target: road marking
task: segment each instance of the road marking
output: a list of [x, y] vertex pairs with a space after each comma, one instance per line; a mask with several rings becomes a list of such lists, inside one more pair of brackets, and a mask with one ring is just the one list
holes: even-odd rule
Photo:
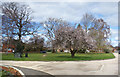
[[101, 65], [100, 69], [96, 71], [88, 71], [91, 72], [95, 72], [102, 71], [104, 67], [104, 65]]
[[103, 64], [100, 69], [100, 71], [102, 71], [104, 66]]

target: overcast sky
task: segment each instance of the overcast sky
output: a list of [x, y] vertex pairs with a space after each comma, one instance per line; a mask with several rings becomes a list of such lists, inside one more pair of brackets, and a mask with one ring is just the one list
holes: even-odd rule
[[[61, 18], [70, 22], [79, 23], [83, 15], [83, 14], [88, 13], [92, 14], [97, 18], [103, 18], [105, 21], [106, 22], [110, 25], [111, 29], [111, 38], [110, 36], [111, 43], [113, 46], [117, 46], [118, 44], [118, 3], [116, 2], [27, 2], [28, 5], [32, 8], [33, 12], [32, 16], [34, 16], [34, 17], [33, 21], [38, 22], [44, 21], [45, 20], [50, 17], [59, 18]], [[28, 36], [26, 39], [29, 38]]]

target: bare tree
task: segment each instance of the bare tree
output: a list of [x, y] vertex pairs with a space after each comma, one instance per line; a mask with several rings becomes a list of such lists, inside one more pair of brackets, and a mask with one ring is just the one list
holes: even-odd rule
[[8, 39], [12, 37], [13, 37], [12, 31], [13, 33], [13, 28], [11, 27], [12, 23], [11, 21], [10, 23], [10, 21], [7, 17], [3, 15], [2, 18], [2, 34], [4, 34], [3, 38], [4, 37], [7, 37]]
[[83, 28], [84, 28], [87, 33], [89, 29], [91, 26], [92, 28], [92, 24], [95, 19], [93, 15], [91, 14], [85, 13], [87, 14], [84, 14], [81, 20], [82, 25], [83, 23]]
[[93, 26], [94, 27], [89, 28], [89, 30], [88, 34], [96, 41], [96, 45], [99, 50], [101, 50], [106, 47], [107, 43], [108, 43], [108, 39], [110, 35], [110, 26], [102, 19], [96, 19], [95, 21], [94, 19]]
[[12, 24], [8, 18], [4, 15], [2, 17], [2, 33], [3, 41], [6, 41], [7, 48], [8, 50], [8, 46], [10, 43], [10, 39], [14, 38], [13, 37], [13, 33], [12, 35], [13, 29], [11, 26]]
[[96, 41], [96, 45], [98, 50], [102, 50], [105, 46], [106, 48], [106, 44], [109, 42], [107, 41], [110, 35], [110, 27], [103, 19], [99, 19], [95, 18], [92, 14], [87, 13], [85, 14], [84, 14], [81, 20], [81, 22], [83, 25], [83, 27], [87, 33], [87, 35], [91, 36], [94, 41]]
[[43, 23], [44, 28], [46, 31], [45, 35], [48, 39], [52, 47], [53, 51], [53, 54], [55, 52], [54, 48], [54, 44], [53, 43], [55, 39], [55, 33], [56, 29], [58, 29], [60, 25], [68, 25], [68, 23], [67, 23], [61, 19], [53, 18], [48, 18], [48, 20], [44, 22]]
[[[21, 41], [21, 37], [24, 36], [32, 34], [35, 32], [36, 32], [33, 25], [31, 23], [32, 17], [30, 16], [32, 12], [29, 6], [21, 3], [13, 2], [7, 2], [6, 4], [6, 2], [2, 4], [2, 7], [3, 13], [9, 21], [10, 22], [7, 22], [8, 24], [11, 24], [9, 26], [13, 29], [12, 33], [13, 35], [17, 35], [19, 37], [19, 41]], [[3, 20], [4, 22], [5, 24], [6, 22], [6, 21], [4, 21], [4, 18]], [[4, 26], [6, 25], [2, 25]]]
[[44, 38], [43, 38], [38, 35], [35, 35], [29, 39], [30, 43], [29, 41], [29, 46], [30, 46], [35, 50], [33, 51], [42, 50], [43, 49], [44, 43]]

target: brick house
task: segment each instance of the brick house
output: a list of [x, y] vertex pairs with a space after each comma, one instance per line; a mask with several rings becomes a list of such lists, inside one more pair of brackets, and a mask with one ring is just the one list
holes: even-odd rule
[[12, 52], [13, 49], [14, 51], [15, 47], [16, 46], [9, 44], [11, 45], [3, 44], [2, 48], [2, 52], [6, 52], [8, 47], [10, 53], [11, 52]]

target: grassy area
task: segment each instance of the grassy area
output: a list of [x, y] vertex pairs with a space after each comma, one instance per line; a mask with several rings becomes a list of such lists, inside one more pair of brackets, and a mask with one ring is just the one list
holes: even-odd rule
[[75, 57], [73, 58], [71, 58], [71, 54], [69, 53], [48, 53], [44, 54], [38, 53], [31, 53], [27, 54], [30, 56], [27, 58], [24, 57], [20, 58], [14, 58], [14, 54], [13, 53], [9, 54], [8, 55], [6, 54], [2, 54], [2, 60], [9, 60], [24, 61], [72, 61], [87, 60], [98, 60], [109, 59], [114, 58], [114, 55], [111, 53], [91, 53], [83, 54], [79, 53], [75, 54]]

